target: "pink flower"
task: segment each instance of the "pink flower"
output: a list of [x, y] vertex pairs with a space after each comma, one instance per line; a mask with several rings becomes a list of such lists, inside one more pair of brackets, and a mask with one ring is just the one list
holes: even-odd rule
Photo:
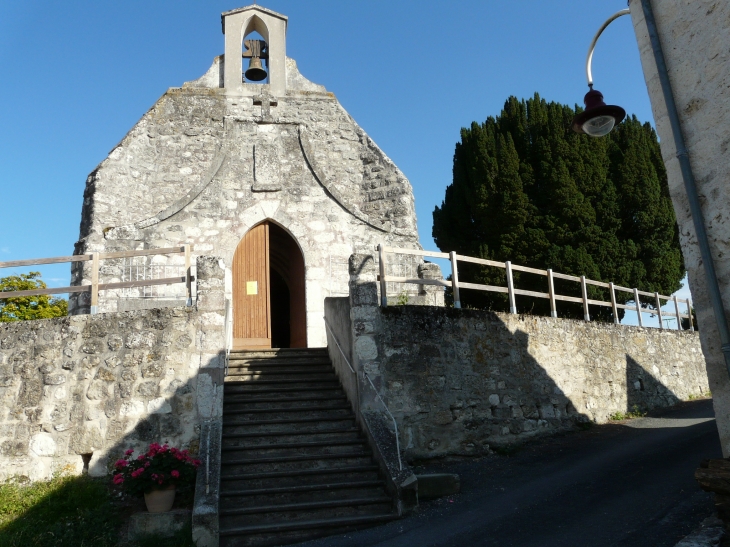
[[113, 476], [113, 483], [117, 485], [119, 485], [123, 483], [124, 482], [124, 478], [122, 474], [120, 473]]
[[180, 475], [179, 471], [175, 470], [172, 470], [171, 472], [171, 476], [176, 479], [180, 477]]
[[144, 454], [140, 454], [137, 458], [138, 461], [144, 460], [146, 456]]
[[130, 456], [134, 451], [133, 449], [129, 449], [124, 452], [125, 456]]
[[154, 473], [151, 476], [152, 480], [156, 480], [158, 479], [158, 475]]
[[137, 478], [144, 473], [145, 469], [143, 468], [139, 468], [131, 473], [131, 475], [133, 478]]
[[128, 464], [127, 460], [121, 459], [117, 461], [116, 460], [115, 467], [119, 469], [126, 467]]
[[201, 463], [201, 461], [197, 459], [194, 459], [192, 462], [192, 464], [196, 467], [198, 467]]
[[146, 463], [145, 461], [144, 467], [146, 468], [150, 466], [150, 462], [148, 460]]

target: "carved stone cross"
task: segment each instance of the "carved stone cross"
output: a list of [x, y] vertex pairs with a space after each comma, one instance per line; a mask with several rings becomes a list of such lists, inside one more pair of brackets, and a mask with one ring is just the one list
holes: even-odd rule
[[276, 98], [265, 94], [261, 94], [253, 97], [253, 105], [261, 105], [261, 121], [273, 122], [273, 117], [271, 111], [271, 107], [279, 105]]

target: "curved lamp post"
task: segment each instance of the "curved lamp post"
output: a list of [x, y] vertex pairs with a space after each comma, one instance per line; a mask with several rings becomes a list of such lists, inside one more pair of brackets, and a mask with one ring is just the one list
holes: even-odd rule
[[622, 107], [614, 105], [606, 105], [601, 92], [593, 89], [593, 81], [591, 67], [592, 59], [596, 44], [600, 36], [610, 23], [619, 17], [630, 13], [630, 9], [625, 9], [616, 13], [606, 20], [594, 37], [588, 51], [586, 63], [586, 73], [588, 85], [590, 89], [584, 98], [585, 110], [574, 117], [571, 128], [578, 133], [583, 133], [593, 137], [601, 137], [606, 135], [619, 123], [624, 119], [626, 112]]
[[[681, 128], [679, 116], [653, 12], [651, 0], [632, 0], [640, 3], [646, 23], [673, 138], [677, 157], [689, 205], [706, 280], [709, 300], [712, 307], [719, 333], [720, 343], [727, 371], [730, 377], [730, 329], [705, 226], [704, 216], [701, 208], [698, 191]], [[597, 40], [608, 25], [617, 18], [630, 13], [628, 8], [614, 14], [604, 23], [596, 34], [589, 49], [586, 66], [587, 79], [590, 90], [585, 97], [586, 110], [574, 118], [572, 126], [575, 131], [597, 137], [608, 134], [625, 116], [625, 112], [621, 107], [605, 105], [602, 94], [593, 88], [591, 65], [593, 53]]]

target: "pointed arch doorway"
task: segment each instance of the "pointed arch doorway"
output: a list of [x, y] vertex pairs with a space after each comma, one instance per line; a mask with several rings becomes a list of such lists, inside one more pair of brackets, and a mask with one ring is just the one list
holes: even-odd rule
[[273, 222], [265, 221], [250, 229], [237, 246], [232, 263], [233, 295], [233, 349], [295, 348], [306, 347], [306, 312], [304, 259], [297, 243], [288, 232]]

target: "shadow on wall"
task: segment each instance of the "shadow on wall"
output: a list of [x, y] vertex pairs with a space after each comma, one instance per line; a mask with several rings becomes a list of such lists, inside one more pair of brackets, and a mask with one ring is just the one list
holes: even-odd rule
[[195, 347], [197, 312], [184, 308], [67, 317], [0, 326], [0, 455], [1, 475], [26, 475], [33, 479], [47, 478], [55, 470], [65, 468], [78, 474], [85, 469], [96, 475], [108, 473], [109, 465], [127, 448], [143, 449], [151, 442], [166, 441], [197, 453], [201, 421], [216, 414], [216, 395], [222, 382], [221, 354], [204, 354]]
[[387, 394], [387, 404], [401, 417], [406, 455], [413, 458], [435, 457], [450, 454], [471, 455], [487, 453], [491, 446], [509, 444], [535, 436], [572, 428], [576, 422], [587, 422], [589, 418], [577, 411], [570, 400], [528, 351], [528, 335], [523, 332], [510, 332], [495, 313], [443, 308], [400, 307], [384, 308], [383, 342], [386, 356], [381, 378]]
[[[380, 332], [382, 347], [377, 386], [400, 423], [402, 442], [408, 457], [417, 459], [454, 455], [473, 455], [487, 452], [492, 447], [518, 443], [535, 436], [557, 433], [588, 421], [605, 421], [613, 412], [638, 405], [642, 410], [670, 406], [685, 396], [683, 382], [703, 366], [692, 361], [680, 366], [671, 363], [671, 355], [684, 350], [682, 344], [698, 344], [695, 336], [647, 332], [643, 329], [617, 331], [612, 325], [590, 324], [579, 321], [446, 308], [396, 306], [381, 309], [382, 326]], [[642, 347], [647, 355], [646, 367], [655, 364], [661, 372], [653, 375], [627, 354], [640, 352]], [[650, 354], [642, 344], [652, 335], [652, 343], [661, 350]], [[698, 381], [689, 393], [695, 393], [702, 382]]]
[[[626, 364], [627, 412], [644, 411], [659, 407], [666, 407], [674, 405], [682, 400], [678, 397], [650, 372], [646, 370], [631, 356], [626, 355]], [[654, 373], [659, 374], [658, 368], [654, 367]], [[702, 388], [698, 386], [699, 394], [703, 392]]]

